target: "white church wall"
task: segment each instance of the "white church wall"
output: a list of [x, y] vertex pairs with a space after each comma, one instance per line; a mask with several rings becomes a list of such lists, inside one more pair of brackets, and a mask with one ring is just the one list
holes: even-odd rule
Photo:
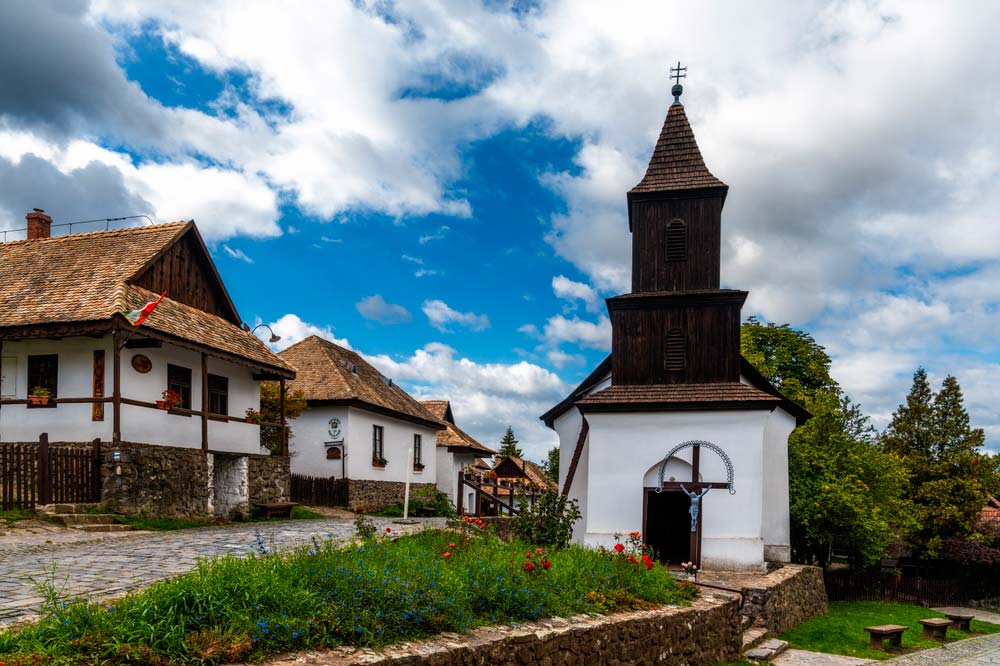
[[763, 533], [765, 557], [768, 561], [790, 562], [790, 524], [788, 470], [788, 438], [796, 424], [795, 419], [782, 409], [775, 409], [769, 417], [764, 432], [764, 485], [765, 491], [763, 511]]
[[[560, 454], [559, 486], [560, 490], [565, 487], [569, 466], [572, 460], [582, 425], [582, 415], [577, 409], [572, 408], [555, 420], [553, 424], [559, 438]], [[577, 543], [584, 543], [586, 531], [586, 521], [588, 494], [589, 464], [589, 436], [580, 457], [572, 485], [569, 493], [569, 497], [578, 501], [584, 518], [577, 522], [574, 526], [573, 541]]]
[[[721, 447], [731, 459], [735, 469], [735, 496], [723, 490], [713, 490], [703, 499], [702, 566], [718, 569], [756, 569], [764, 563], [762, 511], [764, 490], [763, 439], [769, 411], [754, 411], [590, 414], [589, 453], [586, 490], [588, 498], [584, 521], [583, 543], [589, 546], [613, 546], [614, 534], [643, 530], [644, 483], [655, 467], [674, 446], [688, 440], [706, 440]], [[725, 480], [725, 466], [714, 453], [702, 450], [701, 469], [703, 481]], [[681, 459], [690, 462], [690, 448], [680, 454]]]

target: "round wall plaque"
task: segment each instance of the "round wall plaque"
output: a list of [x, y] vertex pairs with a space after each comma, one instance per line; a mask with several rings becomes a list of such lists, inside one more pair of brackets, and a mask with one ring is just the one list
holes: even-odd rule
[[146, 355], [138, 354], [131, 358], [131, 364], [134, 370], [142, 374], [148, 373], [152, 368], [152, 364], [150, 360]]

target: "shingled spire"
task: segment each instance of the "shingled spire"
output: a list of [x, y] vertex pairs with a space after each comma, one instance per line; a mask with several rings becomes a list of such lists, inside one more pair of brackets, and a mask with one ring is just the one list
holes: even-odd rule
[[684, 106], [677, 100], [670, 106], [658, 140], [656, 144], [645, 174], [640, 182], [630, 190], [628, 194], [665, 192], [706, 188], [724, 188], [729, 189], [727, 185], [713, 175], [706, 166], [687, 118]]

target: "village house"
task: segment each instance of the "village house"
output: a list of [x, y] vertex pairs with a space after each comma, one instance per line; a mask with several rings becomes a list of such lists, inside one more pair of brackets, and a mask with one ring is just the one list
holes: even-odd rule
[[[82, 443], [98, 439], [104, 443], [100, 499], [119, 512], [193, 516], [246, 514], [253, 503], [288, 500], [288, 468], [284, 455], [269, 456], [260, 446], [260, 425], [246, 418], [260, 409], [260, 381], [292, 379], [295, 372], [244, 327], [194, 222], [178, 222], [141, 227], [51, 236], [52, 218], [37, 210], [27, 215], [27, 240], [0, 242], [0, 443], [37, 442], [43, 432], [51, 442]], [[123, 314], [160, 300], [138, 327]]]
[[[425, 400], [420, 403], [445, 426], [436, 436], [436, 446], [437, 486], [439, 491], [446, 494], [453, 505], [458, 506], [459, 474], [472, 467], [478, 460], [477, 456], [494, 455], [496, 452], [483, 445], [461, 429], [456, 425], [450, 402], [446, 400]], [[463, 501], [465, 506], [472, 506], [474, 502], [474, 490], [463, 485], [465, 494]]]
[[570, 395], [540, 418], [560, 436], [561, 491], [578, 500], [583, 516], [575, 530], [574, 541], [591, 546], [612, 546], [616, 534], [637, 531], [672, 565], [692, 561], [706, 568], [725, 570], [763, 570], [767, 561], [789, 561], [790, 545], [787, 439], [795, 426], [810, 415], [779, 393], [740, 354], [741, 309], [748, 292], [720, 288], [721, 214], [729, 187], [707, 170], [680, 100], [681, 85], [674, 85], [674, 96], [644, 177], [627, 195], [629, 230], [632, 235], [632, 292], [606, 300], [612, 326], [612, 353]]
[[357, 353], [315, 336], [310, 336], [280, 352], [279, 357], [296, 369], [296, 379], [289, 384], [289, 390], [302, 391], [307, 408], [296, 420], [290, 448], [292, 474], [345, 481], [348, 506], [373, 511], [404, 500], [404, 484], [409, 477], [412, 491], [437, 488], [436, 434], [446, 427], [419, 402], [410, 396], [390, 378], [384, 376]]

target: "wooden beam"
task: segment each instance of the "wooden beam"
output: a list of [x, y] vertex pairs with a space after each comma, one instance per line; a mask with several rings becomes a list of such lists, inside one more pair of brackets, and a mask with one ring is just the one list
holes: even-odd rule
[[587, 438], [589, 431], [589, 424], [585, 416], [582, 416], [582, 425], [570, 464], [562, 492], [563, 497], [568, 496], [582, 452], [583, 447]]
[[208, 364], [206, 352], [202, 352], [201, 357], [201, 447], [203, 451], [208, 451], [208, 414], [209, 406], [208, 383]]
[[[103, 349], [93, 350], [93, 363], [92, 394], [95, 399], [103, 399], [105, 392], [105, 352]], [[95, 401], [92, 405], [92, 421], [99, 422], [104, 420], [104, 401]]]
[[148, 338], [132, 338], [125, 343], [125, 348], [130, 349], [139, 349], [162, 348], [163, 343], [161, 340]]
[[121, 389], [121, 357], [122, 335], [117, 319], [113, 323], [113, 332], [112, 336], [113, 350], [113, 401], [112, 405], [113, 411], [113, 437], [112, 444], [117, 447], [121, 442], [121, 406], [122, 402]]
[[279, 381], [280, 413], [281, 434], [280, 438], [281, 448], [281, 454], [288, 457], [288, 443], [286, 421], [286, 382], [282, 377]]

